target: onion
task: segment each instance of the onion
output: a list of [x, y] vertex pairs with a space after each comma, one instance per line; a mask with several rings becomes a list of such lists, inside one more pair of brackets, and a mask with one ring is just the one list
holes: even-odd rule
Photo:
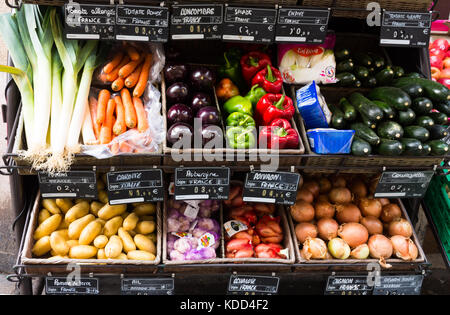
[[329, 202], [329, 198], [328, 195], [322, 194], [318, 196], [317, 201], [318, 202]]
[[297, 193], [296, 200], [302, 200], [306, 202], [311, 203], [314, 201], [314, 196], [309, 190], [305, 188], [301, 188]]
[[363, 217], [360, 222], [360, 223], [366, 227], [369, 233], [369, 235], [380, 234], [384, 233], [383, 232], [383, 225], [381, 221], [375, 217], [371, 216], [366, 216], [368, 217]]
[[353, 181], [350, 186], [351, 192], [359, 198], [362, 198], [367, 196], [367, 190], [366, 186], [362, 180], [355, 180], [357, 181]]
[[346, 181], [344, 177], [342, 176], [337, 176], [333, 179], [332, 184], [332, 186], [335, 187], [345, 188], [346, 186]]
[[318, 197], [320, 192], [320, 187], [318, 183], [314, 181], [308, 181], [307, 183], [306, 181], [302, 187], [303, 188], [308, 190], [315, 196], [313, 197]]
[[392, 243], [388, 238], [381, 234], [378, 234], [371, 236], [368, 241], [369, 250], [370, 252], [370, 256], [377, 259], [387, 259], [391, 257], [393, 252], [393, 248]]
[[349, 246], [343, 239], [339, 238], [332, 238], [328, 243], [328, 249], [330, 253], [334, 258], [341, 259], [347, 259], [350, 255], [351, 250]]
[[327, 255], [327, 247], [324, 241], [318, 238], [311, 238], [309, 236], [303, 244], [302, 252], [302, 256], [307, 260], [314, 259], [326, 259]]
[[388, 230], [389, 235], [393, 236], [396, 235], [400, 235], [408, 238], [411, 237], [412, 233], [413, 233], [413, 229], [411, 225], [406, 219], [401, 218], [397, 218], [390, 222]]
[[367, 242], [369, 235], [367, 230], [362, 224], [356, 223], [345, 223], [340, 226], [338, 230], [338, 236], [342, 238], [352, 249]]
[[332, 189], [332, 185], [330, 181], [326, 178], [321, 178], [319, 182], [320, 192], [321, 193], [327, 193]]
[[350, 254], [352, 258], [359, 259], [364, 259], [368, 258], [369, 254], [369, 248], [367, 244], [363, 244], [356, 247], [356, 248], [352, 250]]
[[316, 238], [318, 233], [318, 229], [314, 224], [303, 222], [305, 223], [300, 223], [295, 226], [295, 233], [297, 238], [300, 243], [304, 243], [308, 237], [315, 238]]
[[372, 216], [378, 218], [380, 217], [382, 210], [382, 206], [380, 202], [378, 200], [365, 198], [361, 198], [358, 205], [360, 209], [363, 216]]
[[324, 201], [326, 202], [317, 202], [315, 205], [315, 213], [316, 219], [327, 218], [333, 218], [335, 213], [335, 206], [334, 206], [328, 202]]
[[389, 199], [385, 198], [375, 198], [382, 204], [380, 205], [384, 206], [390, 203]]
[[337, 237], [338, 229], [339, 228], [338, 224], [334, 219], [330, 218], [321, 218], [317, 223], [318, 234], [320, 238], [327, 241], [332, 239], [333, 238]]
[[396, 235], [391, 237], [391, 241], [393, 246], [394, 252], [397, 257], [402, 259], [405, 260], [414, 260], [417, 258], [418, 254], [418, 250], [416, 246], [412, 240], [403, 236], [399, 235]]
[[382, 207], [381, 220], [386, 223], [388, 223], [392, 221], [393, 219], [397, 218], [401, 218], [402, 214], [401, 210], [397, 204], [393, 204], [391, 203]]
[[291, 205], [290, 211], [292, 218], [297, 222], [308, 222], [313, 220], [315, 215], [314, 207], [309, 203], [306, 202], [302, 200], [298, 200], [292, 207]]
[[330, 191], [329, 196], [330, 201], [333, 203], [337, 204], [348, 203], [352, 201], [352, 197], [351, 192], [347, 188], [339, 187], [338, 188], [334, 188]]
[[336, 213], [337, 211], [336, 218], [337, 220], [340, 224], [345, 223], [355, 222], [356, 223], [360, 222], [360, 221], [362, 217], [361, 213], [359, 209], [356, 205], [349, 203], [345, 204], [339, 205], [336, 206]]

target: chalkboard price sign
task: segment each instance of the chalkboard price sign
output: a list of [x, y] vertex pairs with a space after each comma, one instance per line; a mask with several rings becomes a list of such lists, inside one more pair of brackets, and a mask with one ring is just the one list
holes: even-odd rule
[[128, 278], [126, 279], [122, 279], [121, 284], [121, 290], [123, 295], [174, 295], [174, 278], [144, 278], [140, 279], [136, 278]]
[[81, 278], [72, 280], [65, 277], [46, 277], [45, 282], [45, 291], [47, 295], [99, 295], [99, 282], [97, 278]]
[[367, 280], [367, 276], [329, 276], [325, 290], [325, 295], [371, 295], [373, 287], [368, 285]]
[[384, 11], [382, 19], [382, 23], [380, 31], [380, 45], [385, 46], [414, 47], [428, 47], [430, 37], [431, 21], [431, 13], [406, 12]]
[[98, 197], [96, 175], [94, 171], [70, 171], [68, 172], [51, 174], [39, 171], [38, 176], [40, 190], [42, 198], [82, 198], [93, 199]]
[[400, 275], [396, 276], [384, 276], [380, 277], [380, 283], [374, 286], [373, 295], [420, 295], [423, 279], [423, 275]]
[[232, 275], [229, 280], [228, 293], [231, 294], [238, 294], [259, 295], [263, 294], [268, 295], [276, 294], [278, 291], [279, 281], [279, 277], [260, 276], [246, 275]]
[[403, 171], [401, 172], [383, 172], [376, 189], [374, 196], [377, 198], [392, 198], [396, 197], [403, 198], [422, 198], [425, 194], [430, 181], [434, 174], [434, 171]]
[[175, 200], [203, 200], [207, 199], [212, 200], [226, 200], [229, 196], [229, 187], [230, 169], [225, 167], [186, 168], [176, 168], [175, 173], [174, 190]]

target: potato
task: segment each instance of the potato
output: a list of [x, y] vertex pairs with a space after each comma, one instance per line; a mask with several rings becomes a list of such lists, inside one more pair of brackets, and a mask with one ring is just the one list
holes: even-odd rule
[[65, 220], [61, 220], [61, 222], [57, 229], [58, 230], [68, 229], [69, 225]]
[[118, 235], [121, 239], [123, 244], [123, 250], [127, 253], [130, 251], [136, 250], [136, 246], [134, 242], [132, 237], [130, 235], [125, 229], [121, 227], [118, 231]]
[[98, 217], [101, 219], [108, 220], [116, 216], [118, 216], [122, 214], [122, 213], [126, 211], [127, 207], [126, 205], [113, 205], [105, 204], [98, 212]]
[[42, 256], [51, 251], [50, 236], [45, 236], [41, 238], [33, 245], [32, 252], [35, 256], [39, 257]]
[[104, 235], [108, 236], [106, 237], [110, 237], [113, 235], [117, 234], [118, 229], [122, 226], [122, 224], [123, 220], [121, 216], [117, 216], [107, 221], [104, 227]]
[[104, 205], [103, 203], [96, 201], [92, 201], [90, 205], [90, 213], [91, 213], [96, 216], [98, 216], [98, 212]]
[[68, 229], [60, 229], [62, 230], [58, 230], [53, 233], [57, 233], [67, 241], [69, 238], [68, 233]]
[[98, 199], [104, 204], [108, 204], [109, 198], [108, 200], [107, 192], [103, 190], [99, 190], [101, 191], [98, 191]]
[[127, 212], [125, 212], [120, 215], [122, 218], [123, 219], [124, 219], [131, 213]]
[[140, 221], [155, 221], [155, 220], [154, 216], [143, 216], [139, 217]]
[[107, 258], [114, 258], [120, 255], [121, 251], [122, 253], [123, 245], [121, 240], [117, 235], [113, 235], [109, 240], [106, 246], [105, 247], [105, 254]]
[[40, 211], [38, 215], [38, 224], [40, 224], [52, 215], [47, 209], [44, 209], [40, 210]]
[[46, 209], [51, 213], [54, 214], [60, 214], [61, 212], [61, 211], [57, 205], [54, 199], [42, 199], [42, 206]]
[[128, 260], [128, 258], [126, 254], [125, 253], [121, 253], [120, 255], [119, 253], [119, 256], [113, 259], [122, 260]]
[[58, 255], [64, 256], [65, 255], [69, 252], [70, 248], [68, 244], [66, 242], [67, 239], [63, 236], [63, 233], [58, 232], [60, 231], [56, 231], [50, 234], [50, 242], [52, 250]]
[[102, 227], [100, 223], [98, 221], [94, 220], [89, 223], [82, 231], [79, 238], [79, 244], [82, 245], [88, 245], [101, 233]]
[[155, 255], [156, 253], [156, 249], [155, 245], [152, 240], [151, 240], [147, 237], [146, 236], [141, 234], [137, 234], [134, 238], [134, 242], [136, 245], [136, 246], [138, 249], [146, 251]]
[[107, 221], [97, 218], [95, 221], [99, 222], [102, 226], [103, 228], [105, 226], [106, 222]]
[[108, 242], [108, 237], [104, 235], [98, 235], [94, 240], [93, 245], [99, 249], [103, 249], [106, 245]]
[[138, 223], [135, 229], [135, 232], [138, 234], [149, 234], [154, 232], [155, 230], [155, 222], [153, 221], [142, 221]]
[[124, 219], [123, 226], [124, 230], [130, 231], [135, 229], [137, 224], [139, 220], [139, 218], [135, 213], [131, 213]]
[[71, 248], [70, 249], [69, 253], [69, 257], [75, 259], [88, 259], [93, 257], [97, 255], [97, 248], [93, 246], [85, 245], [79, 245]]
[[55, 214], [50, 217], [41, 223], [37, 228], [34, 233], [34, 240], [38, 240], [45, 236], [48, 236], [57, 229], [60, 224], [62, 220], [62, 215], [60, 214]]
[[55, 200], [56, 204], [60, 209], [63, 213], [67, 213], [67, 212], [73, 205], [73, 203], [71, 199], [65, 198], [59, 198]]
[[129, 230], [131, 231], [127, 231], [130, 236], [133, 237], [137, 234], [134, 230]]
[[70, 224], [71, 223], [77, 219], [81, 218], [89, 213], [89, 204], [87, 201], [83, 201], [76, 204], [72, 207], [69, 209], [65, 215], [65, 221]]
[[67, 244], [70, 248], [75, 246], [79, 245], [79, 244], [78, 240], [69, 240], [66, 242]]
[[94, 215], [90, 214], [88, 214], [70, 223], [68, 230], [68, 234], [69, 238], [74, 240], [78, 240], [83, 229], [91, 222], [95, 220], [95, 219]]
[[97, 255], [97, 259], [107, 259], [106, 255], [105, 254], [105, 250], [103, 249], [98, 249]]
[[131, 251], [127, 253], [127, 256], [129, 260], [155, 260], [156, 256], [148, 252], [141, 250], [134, 250], [136, 251]]
[[144, 235], [155, 243], [157, 242], [157, 237], [156, 233], [153, 233], [149, 234]]
[[150, 203], [143, 203], [136, 206], [135, 207], [133, 211], [136, 215], [140, 216], [149, 215], [154, 215], [156, 211], [156, 207], [154, 204]]

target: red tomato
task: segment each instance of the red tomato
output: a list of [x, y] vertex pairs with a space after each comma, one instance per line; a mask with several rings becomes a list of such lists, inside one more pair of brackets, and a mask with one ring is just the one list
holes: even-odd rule
[[442, 78], [437, 81], [442, 84], [448, 88], [450, 88], [450, 79], [448, 78]]
[[441, 73], [440, 69], [439, 69], [435, 67], [431, 67], [431, 74], [432, 78], [439, 79], [440, 77], [440, 73]]
[[450, 57], [448, 57], [444, 59], [443, 63], [443, 67], [446, 68], [450, 68]]
[[443, 51], [436, 47], [431, 47], [429, 50], [430, 56], [437, 56], [440, 60], [444, 59], [445, 55], [446, 55], [446, 51]]
[[435, 67], [439, 69], [442, 69], [443, 65], [443, 63], [442, 59], [437, 56], [433, 55], [431, 55], [430, 58], [430, 65], [431, 67]]
[[445, 52], [449, 49], [449, 44], [447, 40], [445, 39], [439, 38], [441, 39], [437, 39], [432, 43], [432, 47], [436, 47], [441, 50]]
[[450, 79], [450, 68], [446, 68], [448, 69], [443, 69], [440, 73], [440, 74], [439, 78], [444, 79]]

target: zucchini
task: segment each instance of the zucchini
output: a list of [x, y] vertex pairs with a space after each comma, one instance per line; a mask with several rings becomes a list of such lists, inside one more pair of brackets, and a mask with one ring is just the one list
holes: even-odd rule
[[405, 126], [413, 124], [416, 118], [416, 115], [414, 111], [410, 109], [405, 110], [407, 111], [398, 111], [398, 115], [397, 120], [401, 125]]
[[371, 57], [368, 54], [360, 52], [358, 52], [354, 54], [354, 58], [356, 62], [356, 64], [367, 67], [371, 67], [373, 63], [373, 61]]
[[436, 125], [435, 123], [435, 125], [428, 127], [428, 129], [430, 133], [430, 140], [439, 140], [448, 136], [448, 131], [446, 126], [440, 125]]
[[355, 130], [355, 135], [360, 138], [366, 141], [370, 144], [373, 145], [377, 145], [380, 143], [380, 139], [376, 133], [371, 129], [362, 123], [354, 123], [349, 127], [354, 130]]
[[392, 69], [386, 68], [375, 74], [375, 77], [379, 85], [389, 85], [392, 81], [394, 78], [394, 72]]
[[450, 101], [445, 101], [447, 102], [441, 102], [436, 104], [435, 107], [438, 111], [447, 115], [448, 116], [450, 116]]
[[374, 89], [369, 93], [369, 98], [373, 100], [378, 100], [386, 102], [390, 106], [398, 110], [406, 110], [411, 104], [411, 100], [408, 94], [402, 90], [398, 88], [394, 87], [378, 87]]
[[362, 85], [361, 81], [357, 79], [357, 80], [353, 82], [352, 87], [354, 87], [358, 88], [362, 86]]
[[352, 144], [351, 149], [352, 154], [356, 156], [366, 156], [371, 154], [372, 150], [371, 145], [366, 141], [358, 137], [354, 136]]
[[430, 146], [431, 150], [431, 155], [435, 155], [439, 156], [443, 155], [447, 155], [449, 148], [447, 144], [444, 141], [440, 140], [431, 140], [433, 141], [429, 141], [425, 144], [427, 144]]
[[368, 54], [372, 59], [373, 63], [373, 67], [377, 69], [380, 69], [384, 67], [385, 65], [385, 61], [383, 57], [377, 54], [369, 52]]
[[339, 106], [340, 105], [342, 110], [344, 113], [344, 119], [348, 121], [352, 121], [356, 119], [357, 115], [357, 112], [354, 106], [345, 98], [341, 98], [339, 102]]
[[427, 114], [433, 109], [433, 105], [430, 99], [429, 99], [425, 97], [417, 97], [419, 98], [415, 98], [412, 103], [412, 108], [415, 112], [417, 114]]
[[432, 118], [436, 125], [437, 124], [442, 125], [447, 124], [448, 120], [448, 116], [444, 113], [440, 112], [431, 112], [427, 115], [430, 116]]
[[394, 72], [394, 78], [399, 78], [404, 76], [405, 74], [405, 72], [403, 68], [399, 66], [393, 66], [392, 69]]
[[366, 67], [362, 66], [356, 66], [353, 72], [357, 78], [361, 80], [365, 80], [369, 75], [369, 71]]
[[332, 113], [332, 117], [331, 122], [332, 127], [338, 129], [343, 129], [345, 126], [344, 114], [341, 109], [340, 109], [336, 106], [329, 104], [328, 103], [328, 107]]
[[431, 148], [429, 144], [427, 143], [423, 143], [422, 146], [422, 150], [420, 155], [425, 156], [425, 155], [429, 155], [431, 152]]
[[404, 135], [409, 138], [413, 138], [418, 140], [422, 142], [424, 142], [428, 140], [430, 136], [430, 132], [427, 129], [420, 126], [412, 125], [414, 126], [408, 126], [404, 128]]
[[424, 77], [420, 74], [416, 72], [411, 72], [409, 73], [404, 75], [404, 77], [415, 78], [420, 78]]
[[361, 115], [362, 121], [362, 123], [366, 125], [368, 127], [374, 130], [376, 129], [377, 125], [377, 123], [372, 121], [373, 120], [368, 119], [365, 115]]
[[340, 61], [336, 66], [336, 71], [340, 73], [341, 72], [351, 72], [354, 68], [355, 65], [354, 65], [353, 61], [349, 60], [342, 60], [344, 61]]
[[403, 151], [403, 147], [402, 143], [396, 140], [386, 139], [382, 139], [380, 140], [380, 144], [378, 147], [378, 152], [380, 155], [395, 156], [401, 155]]
[[394, 118], [396, 114], [395, 110], [390, 107], [389, 105], [384, 102], [375, 100], [376, 101], [371, 101], [380, 108], [384, 113], [384, 117], [388, 119], [394, 119]]
[[344, 48], [343, 49], [339, 49], [334, 51], [335, 60], [340, 61], [346, 60], [350, 58], [350, 51], [348, 49]]
[[347, 72], [344, 72], [336, 74], [336, 79], [338, 79], [338, 84], [342, 86], [349, 86], [353, 84], [356, 80], [356, 78], [353, 73]]
[[407, 93], [411, 98], [415, 98], [420, 97], [424, 95], [424, 91], [421, 85], [413, 83], [412, 84], [406, 85], [401, 87], [401, 89]]
[[368, 99], [358, 92], [357, 92], [350, 94], [349, 100], [352, 105], [363, 115], [364, 115], [369, 119], [372, 121], [378, 121], [382, 119], [383, 117], [383, 112], [378, 106], [373, 103]]
[[414, 83], [418, 84], [422, 86], [424, 90], [426, 95], [434, 102], [445, 102], [450, 100], [450, 90], [443, 85], [437, 82], [430, 80], [422, 78], [415, 78], [405, 77], [394, 80], [394, 86], [400, 87]]
[[381, 138], [392, 139], [392, 140], [399, 139], [403, 136], [404, 131], [400, 124], [397, 123], [393, 121], [385, 121], [380, 124], [377, 129], [378, 133], [378, 134]]
[[431, 117], [427, 116], [421, 116], [416, 119], [416, 123], [417, 125], [428, 129], [429, 128], [434, 125], [434, 122]]
[[423, 147], [422, 143], [418, 140], [413, 138], [403, 138], [399, 141], [402, 143], [404, 150], [402, 154], [405, 155], [411, 155], [411, 156], [415, 155], [419, 155], [422, 153]]
[[377, 81], [375, 77], [371, 76], [369, 77], [365, 80], [363, 80], [363, 83], [362, 81], [364, 87], [368, 87], [371, 88], [377, 86]]

